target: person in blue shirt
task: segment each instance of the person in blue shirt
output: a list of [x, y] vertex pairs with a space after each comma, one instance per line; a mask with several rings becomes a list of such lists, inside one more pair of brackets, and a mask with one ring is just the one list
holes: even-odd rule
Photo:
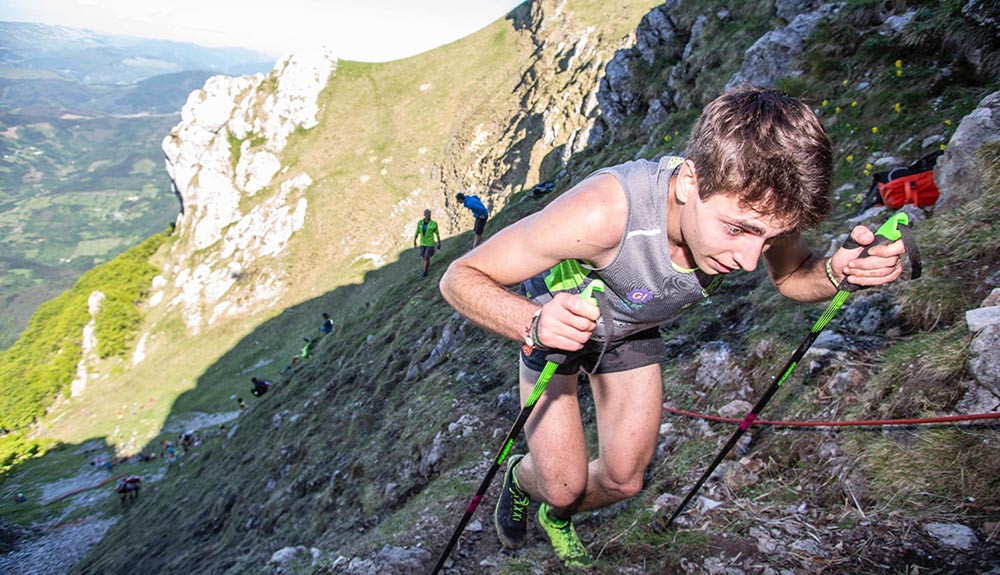
[[322, 313], [323, 320], [324, 320], [319, 329], [322, 335], [326, 335], [332, 332], [334, 324], [328, 313]]
[[475, 217], [473, 248], [477, 247], [481, 240], [482, 234], [485, 228], [485, 223], [489, 216], [488, 210], [477, 196], [473, 195], [466, 196], [462, 193], [456, 193], [456, 200], [471, 211]]

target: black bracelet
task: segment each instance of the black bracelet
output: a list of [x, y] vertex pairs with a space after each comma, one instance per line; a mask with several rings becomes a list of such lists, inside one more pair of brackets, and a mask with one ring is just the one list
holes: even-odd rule
[[531, 333], [532, 349], [544, 352], [552, 350], [548, 347], [541, 343], [538, 334], [538, 327], [540, 316], [540, 312], [532, 318]]

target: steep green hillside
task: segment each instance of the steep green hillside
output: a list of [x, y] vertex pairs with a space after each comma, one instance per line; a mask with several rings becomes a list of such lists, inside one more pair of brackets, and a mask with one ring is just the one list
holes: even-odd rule
[[[59, 394], [69, 395], [71, 382], [77, 375], [77, 365], [85, 355], [92, 354], [102, 358], [123, 357], [132, 349], [141, 317], [138, 305], [148, 293], [150, 283], [157, 270], [148, 261], [170, 235], [168, 231], [147, 239], [105, 264], [87, 272], [68, 290], [39, 307], [16, 344], [0, 354], [0, 378], [4, 383], [6, 391], [0, 397], [0, 476], [4, 475], [27, 454], [39, 450], [38, 442], [28, 440], [29, 428], [46, 410]], [[91, 350], [81, 337], [88, 323], [92, 323], [95, 342]]]
[[[44, 484], [77, 472], [90, 439], [157, 452], [159, 442], [218, 413], [235, 419], [204, 427], [205, 443], [175, 464], [120, 467], [156, 477], [73, 573], [194, 573], [348, 573], [407, 572], [363, 563], [386, 545], [427, 550], [419, 572], [429, 571], [517, 412], [515, 343], [498, 339], [463, 321], [442, 301], [435, 284], [447, 263], [469, 249], [468, 222], [445, 203], [456, 190], [501, 184], [488, 234], [535, 211], [572, 183], [562, 176], [554, 193], [535, 199], [519, 188], [537, 180], [546, 155], [517, 142], [542, 138], [536, 119], [518, 115], [525, 102], [508, 99], [532, 79], [533, 37], [520, 29], [524, 12], [462, 41], [416, 58], [382, 65], [343, 63], [324, 94], [321, 126], [295, 135], [284, 158], [312, 176], [310, 217], [284, 268], [296, 284], [285, 305], [195, 334], [163, 307], [147, 310], [143, 361], [103, 360], [102, 394], [55, 405], [36, 433], [71, 445], [23, 465], [5, 482], [0, 513], [26, 523], [118, 514], [117, 501], [41, 503]], [[704, 503], [667, 534], [652, 530], [653, 507], [663, 494], [683, 495], [732, 427], [667, 416], [660, 452], [648, 472], [645, 490], [633, 500], [581, 518], [578, 529], [598, 561], [592, 573], [856, 573], [987, 572], [1000, 558], [996, 542], [1000, 448], [994, 427], [962, 426], [821, 430], [762, 428], [704, 493], [723, 505], [709, 512]], [[810, 240], [819, 251], [845, 231], [881, 154], [915, 160], [927, 138], [946, 140], [982, 97], [1000, 88], [996, 38], [978, 36], [955, 2], [850, 2], [808, 38], [801, 74], [781, 79], [779, 85], [812, 103], [824, 119], [837, 151], [836, 213]], [[1000, 267], [997, 235], [1000, 149], [982, 149], [989, 172], [979, 199], [951, 212], [934, 215], [916, 229], [927, 264], [924, 279], [854, 296], [832, 327], [864, 342], [832, 360], [810, 357], [766, 410], [770, 419], [875, 419], [949, 413], [970, 379], [964, 364], [970, 339], [962, 312], [979, 304], [989, 289], [979, 280]], [[759, 394], [824, 307], [783, 302], [759, 272], [734, 277], [719, 294], [664, 330], [677, 359], [664, 367], [665, 399], [674, 406], [715, 413], [739, 392], [730, 384], [695, 387], [706, 343], [722, 340]], [[698, 110], [738, 69], [743, 51], [768, 29], [781, 24], [768, 2], [733, 5], [733, 19], [709, 18], [702, 41], [685, 60], [692, 62], [684, 106], [651, 129], [640, 128], [647, 109], [640, 105], [618, 133], [571, 157], [566, 173], [578, 175], [610, 162], [680, 150]], [[484, 529], [469, 528], [447, 574], [560, 572], [537, 532], [523, 552], [503, 552], [492, 533], [490, 517], [496, 483], [476, 516]], [[435, 189], [449, 234], [427, 280], [416, 279], [420, 261], [412, 249], [376, 269], [356, 255], [409, 241], [410, 223], [424, 206], [404, 202], [415, 188]], [[603, 42], [616, 43], [650, 6], [608, 10], [599, 2], [565, 2], [560, 10], [584, 25], [602, 25]], [[857, 333], [852, 303], [883, 297], [898, 308], [892, 328], [876, 335]], [[928, 522], [959, 522], [976, 530], [981, 544], [965, 551], [941, 548], [924, 530]], [[894, 44], [880, 36], [878, 10], [917, 10], [918, 33]], [[334, 316], [336, 330], [311, 347], [312, 357], [286, 368], [307, 337], [315, 337], [323, 310]], [[479, 133], [496, 148], [497, 165], [465, 165]], [[685, 31], [716, 3], [684, 2], [672, 14]], [[306, 556], [281, 567], [268, 563], [276, 550], [298, 546], [318, 549], [317, 562]], [[672, 80], [664, 75], [636, 75], [634, 91], [659, 95]], [[276, 382], [267, 396], [249, 397], [249, 377], [257, 375]], [[646, 71], [677, 65], [678, 56], [663, 54]], [[14, 505], [6, 495], [22, 487], [30, 502]], [[584, 418], [592, 426], [593, 408], [583, 385]], [[567, 86], [539, 86], [531, 93], [568, 91]], [[945, 68], [955, 71], [945, 83], [931, 81]], [[58, 471], [44, 465], [54, 457], [66, 462]], [[238, 416], [236, 396], [251, 404]], [[151, 261], [169, 266], [162, 250]]]

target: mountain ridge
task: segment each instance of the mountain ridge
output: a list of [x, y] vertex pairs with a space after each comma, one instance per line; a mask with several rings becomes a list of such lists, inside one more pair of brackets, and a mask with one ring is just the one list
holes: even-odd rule
[[0, 46], [0, 65], [14, 68], [52, 71], [68, 79], [89, 84], [132, 84], [152, 76], [189, 70], [208, 69], [217, 73], [240, 74], [267, 71], [275, 58], [244, 48], [206, 48], [193, 43], [152, 39], [100, 33], [90, 30], [28, 22], [0, 21], [0, 34], [4, 39]]

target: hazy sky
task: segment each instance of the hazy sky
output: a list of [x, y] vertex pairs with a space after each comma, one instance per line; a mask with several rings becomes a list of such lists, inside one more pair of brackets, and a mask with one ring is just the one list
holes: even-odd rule
[[523, 0], [127, 0], [0, 0], [0, 20], [32, 22], [91, 29], [100, 32], [191, 42], [208, 46], [241, 46], [280, 56], [299, 48], [322, 44], [329, 46], [338, 58], [366, 61], [384, 61], [409, 56], [461, 38], [502, 17]]

